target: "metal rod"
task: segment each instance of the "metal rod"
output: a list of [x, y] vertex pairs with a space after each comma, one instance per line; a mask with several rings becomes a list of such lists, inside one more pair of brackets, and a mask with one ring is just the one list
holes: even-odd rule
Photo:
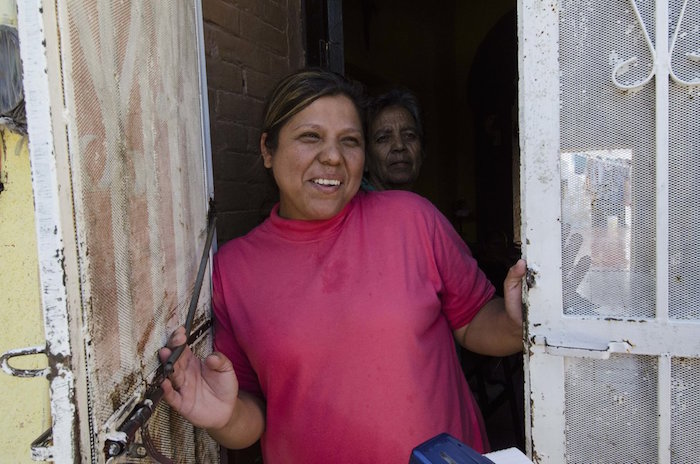
[[[192, 342], [190, 338], [192, 326], [203, 281], [215, 230], [216, 216], [213, 200], [210, 200], [208, 218], [208, 229], [207, 236], [197, 275], [185, 325], [187, 339], [186, 343], [175, 348], [164, 365], [160, 366], [152, 384], [146, 392], [144, 400], [137, 405], [129, 416], [118, 428], [119, 439], [109, 439], [105, 441], [105, 454], [109, 458], [118, 456], [125, 452], [128, 446], [133, 440], [137, 431], [143, 428], [152, 415], [157, 405], [162, 398], [163, 392], [161, 385], [163, 381], [174, 369], [174, 365], [186, 346]], [[202, 328], [198, 328], [197, 334], [201, 332]]]
[[[213, 212], [213, 206], [210, 205], [208, 232], [206, 242], [195, 283], [194, 291], [190, 303], [188, 313], [185, 325], [186, 336], [189, 338], [196, 310], [209, 255], [209, 251], [212, 242], [215, 229], [216, 220], [216, 216]], [[186, 343], [175, 348], [164, 365], [164, 374], [166, 377], [174, 371], [174, 365], [188, 344]]]

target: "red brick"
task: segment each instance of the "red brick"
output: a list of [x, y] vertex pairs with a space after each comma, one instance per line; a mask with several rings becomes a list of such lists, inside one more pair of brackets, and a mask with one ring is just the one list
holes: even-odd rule
[[228, 31], [238, 35], [240, 31], [240, 24], [239, 19], [240, 17], [239, 10], [228, 2], [221, 0], [204, 0], [202, 3], [202, 10], [203, 18], [205, 23], [209, 22], [217, 25]]
[[204, 24], [203, 31], [204, 40], [205, 56], [207, 58], [213, 58], [220, 59], [220, 46], [219, 44], [221, 36], [221, 31], [214, 26], [210, 24]]
[[212, 58], [206, 60], [207, 78], [207, 84], [209, 88], [228, 91], [235, 93], [243, 93], [243, 76], [240, 66]]
[[219, 91], [217, 93], [216, 112], [215, 112], [217, 120], [238, 122], [244, 125], [248, 125], [259, 126], [262, 114], [262, 102], [253, 99], [249, 97], [227, 92]]
[[290, 18], [288, 18], [288, 13], [286, 5], [277, 5], [273, 3], [266, 3], [265, 5], [263, 21], [280, 31], [286, 31], [290, 22]]
[[243, 71], [246, 84], [246, 94], [261, 99], [265, 99], [276, 83], [277, 83], [278, 79], [268, 74], [262, 73], [261, 73], [251, 69]]
[[215, 89], [210, 86], [208, 86], [207, 91], [208, 103], [210, 115], [213, 115], [215, 110], [216, 98], [216, 89]]
[[221, 152], [215, 154], [213, 163], [214, 169], [226, 172], [225, 176], [218, 176], [217, 180], [223, 182], [254, 183], [266, 183], [268, 174], [263, 166], [259, 155], [251, 154], [243, 154], [231, 152]]
[[261, 18], [264, 17], [265, 11], [265, 5], [267, 2], [267, 0], [232, 0], [232, 4], [240, 10], [254, 15]]
[[[269, 210], [273, 203], [268, 201], [269, 208], [252, 211], [240, 211], [223, 213], [218, 215], [217, 234], [217, 240], [220, 245], [234, 238], [244, 235], [254, 227], [262, 222], [269, 214]], [[219, 205], [217, 203], [217, 209], [219, 209]]]
[[216, 153], [232, 151], [235, 152], [242, 152], [248, 145], [248, 128], [239, 124], [217, 120], [212, 122], [212, 134], [211, 139], [212, 151]]
[[296, 66], [293, 65], [293, 60], [290, 60], [290, 57], [286, 56], [268, 55], [268, 67], [270, 71], [269, 74], [276, 82], [303, 65], [303, 59], [299, 59], [299, 64]]
[[248, 145], [246, 148], [247, 151], [251, 153], [260, 153], [260, 143], [261, 129], [262, 121], [254, 127], [248, 127]]
[[216, 52], [213, 56], [218, 57], [222, 60], [258, 70], [262, 72], [268, 72], [269, 63], [266, 52], [256, 45], [256, 41], [241, 38], [226, 32], [218, 29], [210, 28], [204, 42], [211, 42], [211, 47], [216, 48]]
[[259, 210], [269, 195], [271, 190], [267, 179], [262, 172], [261, 179], [259, 182], [252, 183], [248, 181], [239, 182], [235, 181], [226, 181], [220, 180], [214, 184], [217, 206], [222, 205], [225, 211], [244, 211]]
[[301, 24], [301, 0], [203, 0], [205, 48], [210, 114], [215, 191], [219, 213], [218, 238], [220, 243], [248, 232], [268, 215], [270, 207], [279, 199], [271, 177], [262, 165], [259, 150], [260, 129], [264, 99], [278, 80], [304, 64]]
[[241, 37], [256, 42], [280, 55], [286, 55], [288, 51], [286, 33], [279, 30], [264, 22], [260, 19], [248, 13], [241, 12], [241, 29], [240, 33]]

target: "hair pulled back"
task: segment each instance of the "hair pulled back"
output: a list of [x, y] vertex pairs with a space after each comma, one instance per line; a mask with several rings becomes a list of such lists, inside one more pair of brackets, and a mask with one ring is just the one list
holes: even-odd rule
[[280, 130], [291, 118], [321, 97], [342, 95], [348, 97], [353, 103], [357, 111], [364, 131], [366, 126], [365, 108], [366, 102], [363, 89], [360, 84], [337, 73], [319, 68], [305, 68], [289, 75], [281, 80], [275, 87], [269, 96], [263, 114], [262, 132], [267, 134], [265, 145], [273, 152], [277, 147]]

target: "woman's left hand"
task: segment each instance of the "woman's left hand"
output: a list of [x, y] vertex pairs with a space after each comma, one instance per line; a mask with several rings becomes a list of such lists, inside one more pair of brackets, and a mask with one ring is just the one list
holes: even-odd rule
[[522, 279], [525, 277], [527, 269], [525, 260], [519, 259], [509, 270], [503, 284], [505, 308], [508, 315], [519, 327], [522, 326], [523, 320], [522, 289]]

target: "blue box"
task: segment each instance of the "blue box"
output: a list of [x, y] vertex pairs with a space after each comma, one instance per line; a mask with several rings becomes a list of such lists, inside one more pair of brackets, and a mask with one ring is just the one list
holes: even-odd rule
[[491, 460], [482, 455], [467, 445], [461, 442], [447, 433], [443, 433], [415, 447], [410, 457], [409, 464], [495, 464]]

